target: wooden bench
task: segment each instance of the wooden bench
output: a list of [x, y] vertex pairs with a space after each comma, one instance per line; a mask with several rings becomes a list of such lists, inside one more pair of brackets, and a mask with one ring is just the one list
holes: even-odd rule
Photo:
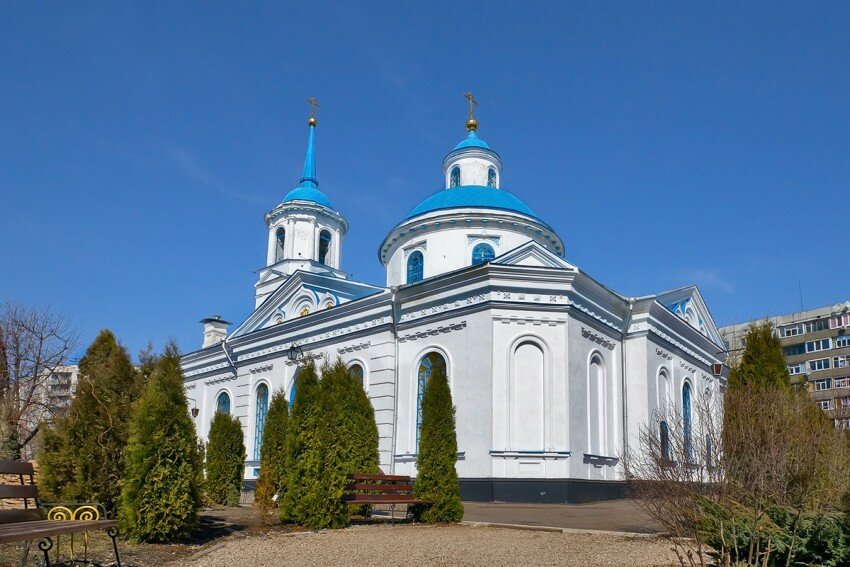
[[342, 500], [351, 505], [371, 505], [376, 504], [391, 505], [391, 517], [394, 521], [394, 514], [395, 506], [399, 504], [411, 505], [422, 504], [431, 504], [429, 500], [417, 499], [413, 493], [413, 485], [409, 476], [376, 474], [347, 474], [348, 483]]
[[16, 461], [0, 461], [0, 480], [5, 482], [16, 476], [19, 482], [15, 484], [0, 483], [0, 500], [23, 500], [23, 506], [14, 509], [0, 508], [0, 544], [6, 543], [38, 541], [38, 548], [43, 554], [46, 567], [57, 565], [77, 565], [82, 564], [99, 565], [85, 557], [82, 561], [73, 557], [65, 562], [58, 562], [58, 546], [56, 561], [50, 561], [49, 552], [54, 546], [53, 536], [82, 533], [104, 530], [111, 539], [115, 558], [115, 567], [121, 567], [116, 538], [118, 534], [115, 521], [103, 519], [105, 511], [102, 505], [86, 503], [78, 504], [54, 504], [40, 503], [37, 488], [34, 482], [34, 471], [32, 463]]

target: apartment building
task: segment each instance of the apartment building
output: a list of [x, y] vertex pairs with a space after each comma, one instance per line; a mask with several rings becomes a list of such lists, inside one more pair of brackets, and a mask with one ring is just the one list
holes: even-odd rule
[[49, 375], [45, 385], [45, 390], [44, 395], [47, 401], [46, 405], [51, 415], [61, 415], [67, 412], [73, 397], [78, 377], [79, 369], [78, 365], [66, 365], [58, 367]]
[[[835, 420], [836, 426], [850, 427], [850, 300], [839, 304], [781, 316], [764, 318], [772, 323], [782, 344], [792, 382], [808, 389], [820, 407]], [[738, 358], [746, 346], [746, 336], [749, 325], [761, 321], [752, 321], [720, 328], [720, 332], [730, 351], [730, 365]]]

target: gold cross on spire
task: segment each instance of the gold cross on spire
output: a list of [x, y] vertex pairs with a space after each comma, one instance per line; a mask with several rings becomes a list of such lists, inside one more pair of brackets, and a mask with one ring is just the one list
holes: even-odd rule
[[476, 120], [474, 118], [474, 113], [475, 107], [479, 104], [474, 98], [474, 94], [470, 91], [463, 94], [463, 95], [469, 102], [469, 118], [466, 125], [467, 130], [472, 131], [476, 130], [478, 125]]
[[313, 96], [305, 100], [311, 105], [311, 112], [310, 117], [308, 120], [308, 125], [313, 126], [317, 126], [316, 113], [316, 109], [321, 106]]

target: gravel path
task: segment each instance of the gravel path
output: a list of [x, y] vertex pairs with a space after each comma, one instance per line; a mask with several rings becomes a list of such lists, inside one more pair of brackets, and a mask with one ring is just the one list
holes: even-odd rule
[[343, 530], [296, 534], [272, 533], [268, 535], [235, 539], [191, 561], [184, 561], [180, 564], [206, 567], [244, 565], [260, 567], [313, 566], [337, 566], [380, 567], [419, 565], [454, 566], [550, 566], [555, 565], [588, 567], [596, 565], [637, 566], [668, 566], [674, 564], [675, 558], [664, 541], [641, 538], [634, 539], [603, 535], [571, 534], [471, 526], [403, 526], [357, 526]]

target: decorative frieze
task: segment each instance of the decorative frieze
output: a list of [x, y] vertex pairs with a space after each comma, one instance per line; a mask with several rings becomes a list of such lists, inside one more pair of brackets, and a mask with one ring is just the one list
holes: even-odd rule
[[193, 382], [193, 383], [186, 385], [184, 389], [187, 390], [192, 390], [196, 388], [196, 383]]
[[693, 373], [697, 372], [695, 367], [680, 360], [679, 363], [681, 368], [682, 368], [692, 373]]
[[613, 350], [615, 346], [614, 342], [601, 335], [597, 333], [592, 330], [582, 327], [581, 332], [583, 337], [604, 347], [609, 350]]
[[371, 345], [371, 341], [367, 341], [356, 344], [338, 348], [337, 351], [340, 354], [350, 353], [356, 351], [358, 351], [369, 348]]
[[651, 324], [649, 326], [649, 331], [655, 334], [669, 343], [675, 346], [705, 365], [710, 365], [711, 361], [703, 357], [689, 348], [679, 341], [670, 336], [662, 330]]
[[273, 364], [266, 364], [268, 365], [258, 366], [250, 369], [249, 372], [252, 374], [256, 374], [266, 372], [273, 370], [274, 366]]
[[456, 300], [403, 314], [401, 315], [400, 320], [402, 323], [446, 312], [452, 310], [471, 305], [483, 302], [487, 299], [487, 294], [479, 294], [462, 299]]
[[196, 369], [189, 371], [184, 372], [184, 377], [189, 377], [204, 373], [205, 373], [228, 367], [229, 363], [226, 361], [214, 364], [200, 367]]
[[507, 324], [530, 325], [540, 326], [543, 325], [550, 326], [554, 326], [566, 324], [566, 318], [554, 318], [546, 316], [536, 316], [538, 317], [527, 315], [523, 316], [513, 315], [494, 315], [492, 320]]
[[414, 331], [404, 335], [400, 335], [398, 339], [401, 342], [423, 338], [440, 334], [448, 333], [459, 330], [464, 329], [467, 325], [466, 321], [462, 321], [455, 323], [446, 325], [427, 328], [420, 330]]
[[655, 351], [657, 355], [667, 360], [672, 360], [673, 356], [670, 354], [656, 347]]
[[234, 373], [234, 375], [230, 375], [221, 377], [218, 377], [204, 381], [204, 385], [208, 386], [222, 383], [232, 381], [237, 379], [237, 377]]

